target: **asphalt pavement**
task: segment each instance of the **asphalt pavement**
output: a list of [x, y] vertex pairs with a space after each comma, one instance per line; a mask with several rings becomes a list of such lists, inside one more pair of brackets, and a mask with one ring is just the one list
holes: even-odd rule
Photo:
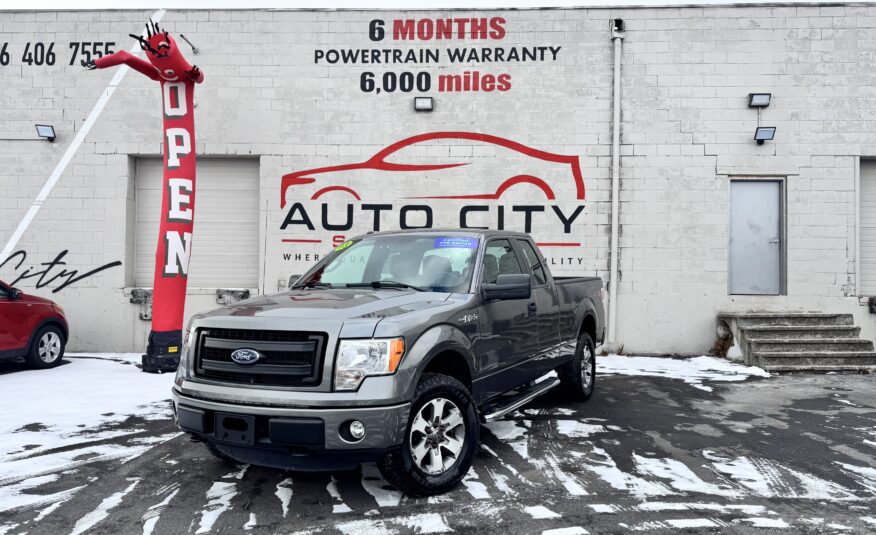
[[[373, 465], [338, 473], [294, 473], [221, 462], [177, 430], [167, 416], [131, 417], [105, 424], [83, 441], [71, 439], [48, 450], [27, 447], [7, 456], [24, 469], [0, 471], [0, 494], [23, 505], [0, 509], [0, 534], [126, 534], [237, 533], [270, 534], [507, 533], [565, 535], [592, 533], [661, 532], [780, 533], [873, 533], [876, 523], [876, 377], [864, 375], [785, 375], [728, 382], [693, 385], [667, 377], [601, 375], [593, 398], [585, 403], [570, 402], [554, 392], [482, 430], [482, 447], [471, 472], [461, 486], [444, 496], [413, 500], [388, 487]], [[19, 371], [6, 369], [6, 380]]]

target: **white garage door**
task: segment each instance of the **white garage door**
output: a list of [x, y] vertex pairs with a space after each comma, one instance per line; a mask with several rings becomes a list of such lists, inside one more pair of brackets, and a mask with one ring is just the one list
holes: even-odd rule
[[876, 296], [876, 161], [862, 161], [860, 171], [860, 205], [859, 209], [860, 219], [860, 254], [859, 295]]
[[[259, 252], [259, 174], [258, 161], [251, 159], [204, 159], [197, 161], [195, 220], [188, 288], [257, 288]], [[155, 249], [157, 240], [163, 177], [162, 159], [157, 158], [140, 158], [137, 163], [136, 192], [135, 287], [152, 287]]]

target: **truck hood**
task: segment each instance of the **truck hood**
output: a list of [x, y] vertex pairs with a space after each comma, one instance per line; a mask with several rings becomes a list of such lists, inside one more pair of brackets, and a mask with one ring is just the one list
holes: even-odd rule
[[421, 292], [410, 290], [386, 289], [316, 289], [296, 290], [280, 294], [257, 297], [199, 315], [199, 318], [222, 317], [260, 317], [305, 319], [348, 320], [356, 318], [368, 318], [377, 320], [405, 313], [439, 306], [450, 297], [451, 293]]

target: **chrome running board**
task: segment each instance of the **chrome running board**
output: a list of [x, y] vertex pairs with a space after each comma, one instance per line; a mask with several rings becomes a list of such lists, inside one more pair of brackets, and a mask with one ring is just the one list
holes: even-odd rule
[[506, 404], [492, 405], [488, 407], [491, 412], [481, 416], [482, 422], [489, 422], [494, 421], [519, 408], [551, 390], [560, 384], [559, 378], [552, 377], [540, 381], [534, 384], [506, 402]]

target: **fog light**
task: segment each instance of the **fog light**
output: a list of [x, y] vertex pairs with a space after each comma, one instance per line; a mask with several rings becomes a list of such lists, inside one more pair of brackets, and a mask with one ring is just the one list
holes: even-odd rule
[[364, 424], [357, 420], [355, 420], [350, 423], [349, 427], [349, 431], [352, 438], [356, 440], [361, 440], [365, 436], [366, 432]]

